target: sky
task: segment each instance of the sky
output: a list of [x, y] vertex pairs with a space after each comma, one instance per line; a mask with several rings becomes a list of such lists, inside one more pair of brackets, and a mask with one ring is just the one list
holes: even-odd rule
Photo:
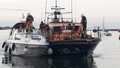
[[[88, 21], [88, 25], [90, 25], [87, 27], [100, 26], [101, 26], [103, 21], [103, 17], [104, 18], [105, 26], [109, 28], [115, 27], [119, 28], [120, 22], [119, 24], [120, 20], [120, 10], [119, 5], [120, 7], [120, 1], [118, 0], [73, 0], [72, 2], [73, 6], [72, 6], [73, 11], [73, 15], [74, 21], [80, 22], [81, 17], [80, 19], [81, 14], [83, 14], [87, 17]], [[40, 21], [44, 19], [45, 15], [45, 6], [46, 0], [0, 0], [0, 26], [11, 26], [16, 23], [20, 21], [21, 19], [22, 21], [22, 16], [23, 12], [25, 14], [29, 12], [33, 15], [35, 19], [34, 23], [35, 27], [36, 25], [37, 27], [40, 22]], [[68, 8], [67, 10], [70, 11], [70, 8], [71, 0], [58, 0], [58, 4], [63, 7]], [[52, 6], [54, 6], [54, 0], [47, 0], [47, 9], [48, 9]]]

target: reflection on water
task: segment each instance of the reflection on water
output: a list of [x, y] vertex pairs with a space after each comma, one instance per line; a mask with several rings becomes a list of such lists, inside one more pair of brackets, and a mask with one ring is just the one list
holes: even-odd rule
[[80, 56], [62, 56], [60, 57], [39, 57], [35, 58], [31, 57], [15, 57], [11, 58], [13, 59], [14, 66], [12, 67], [17, 68], [96, 68], [95, 63], [93, 57], [89, 58], [84, 58], [86, 57], [80, 58]]

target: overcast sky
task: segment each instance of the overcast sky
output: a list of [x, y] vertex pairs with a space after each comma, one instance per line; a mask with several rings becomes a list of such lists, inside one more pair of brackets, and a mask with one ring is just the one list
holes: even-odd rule
[[[100, 25], [102, 24], [102, 20], [104, 16], [106, 26], [110, 24], [114, 24], [114, 26], [120, 25], [120, 10], [119, 5], [120, 7], [120, 1], [118, 0], [73, 0], [73, 17], [76, 18], [77, 21], [80, 21], [80, 15], [83, 14], [88, 18], [88, 21], [89, 25], [93, 25], [95, 26]], [[35, 22], [33, 23], [38, 24], [39, 24], [42, 19], [45, 15], [44, 16], [45, 10], [45, 0], [0, 0], [0, 25], [3, 26], [12, 25], [17, 22], [21, 20], [22, 16], [22, 13], [25, 13], [30, 12], [35, 18]], [[58, 0], [59, 4], [61, 4], [62, 7], [70, 8], [70, 0]], [[48, 0], [48, 4], [51, 5], [55, 4], [54, 3], [54, 0]], [[11, 9], [22, 9], [27, 10], [29, 11], [13, 10]]]

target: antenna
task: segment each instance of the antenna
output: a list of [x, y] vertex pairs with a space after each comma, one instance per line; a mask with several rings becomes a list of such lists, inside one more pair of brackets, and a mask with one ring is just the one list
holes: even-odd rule
[[[45, 21], [49, 21], [47, 20], [50, 19], [55, 22], [62, 21], [65, 19], [65, 18], [62, 17], [63, 14], [69, 14], [71, 18], [69, 18], [70, 20], [69, 21], [73, 22], [73, 12], [72, 14], [73, 10], [73, 5], [72, 4], [73, 0], [70, 0], [71, 4], [70, 8], [71, 6], [71, 8], [69, 12], [62, 12], [60, 11], [66, 8], [61, 8], [58, 4], [58, 0], [54, 0], [54, 5], [55, 3], [54, 7], [53, 7], [50, 9], [54, 11], [52, 12], [47, 12], [47, 1], [49, 0], [46, 0], [45, 11]], [[52, 18], [53, 17], [49, 18], [46, 17], [48, 13], [50, 15], [54, 17]], [[71, 13], [71, 14], [70, 15], [70, 13]], [[68, 18], [66, 18], [66, 19], [67, 19]]]
[[103, 27], [103, 31], [105, 31], [105, 22], [104, 15], [102, 19]]

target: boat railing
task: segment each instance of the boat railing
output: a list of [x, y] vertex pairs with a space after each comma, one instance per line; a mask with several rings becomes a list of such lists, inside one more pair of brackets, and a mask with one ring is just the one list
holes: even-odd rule
[[[49, 40], [57, 41], [68, 40], [77, 40], [88, 39], [92, 39], [95, 38], [91, 36], [93, 35], [87, 34], [86, 35], [81, 32], [82, 33], [78, 32], [75, 32], [71, 30], [64, 30], [60, 32], [54, 32], [50, 31], [49, 36]], [[83, 37], [84, 34], [85, 37]]]
[[36, 29], [32, 32], [28, 32], [24, 31], [20, 32], [16, 29], [15, 29], [12, 31], [12, 35], [8, 38], [11, 39], [22, 38], [26, 38], [39, 37], [41, 35], [38, 29]]

